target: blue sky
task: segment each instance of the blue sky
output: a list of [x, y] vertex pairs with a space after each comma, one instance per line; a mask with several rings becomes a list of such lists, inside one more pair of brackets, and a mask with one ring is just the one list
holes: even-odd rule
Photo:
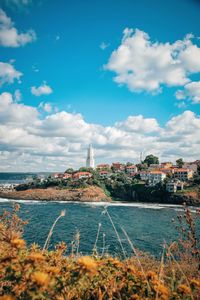
[[[24, 75], [20, 88], [23, 93], [24, 102], [36, 106], [40, 100], [30, 94], [29, 86], [38, 85], [44, 80], [53, 88], [54, 93], [48, 97], [48, 102], [54, 103], [61, 109], [69, 109], [68, 105], [72, 106], [70, 110], [82, 113], [87, 121], [109, 125], [118, 120], [122, 120], [131, 114], [142, 114], [146, 117], [156, 117], [162, 123], [169, 119], [169, 117], [184, 110], [175, 105], [174, 88], [167, 88], [160, 94], [153, 96], [148, 93], [132, 93], [125, 87], [118, 87], [112, 80], [113, 74], [103, 70], [103, 65], [106, 64], [112, 51], [119, 46], [124, 28], [137, 28], [148, 33], [153, 41], [166, 42], [173, 42], [184, 37], [188, 33], [192, 33], [196, 36], [200, 36], [199, 16], [200, 10], [200, 3], [191, 0], [165, 1], [151, 1], [145, 0], [139, 1], [124, 0], [110, 1], [45, 1], [39, 5], [31, 5], [27, 8], [15, 10], [8, 6], [4, 6], [5, 10], [15, 23], [19, 30], [26, 30], [32, 27], [37, 34], [37, 41], [22, 48], [12, 49], [5, 48], [1, 49], [1, 56], [3, 60], [16, 59], [15, 65]], [[188, 108], [199, 113], [199, 105], [188, 104]], [[103, 51], [99, 46], [103, 42], [110, 45]], [[33, 64], [40, 69], [38, 73], [32, 71]], [[16, 85], [6, 89], [10, 90], [20, 87]], [[61, 38], [56, 42], [56, 36]]]
[[[20, 91], [20, 103], [27, 107], [35, 108], [40, 114], [38, 121], [52, 115], [64, 111], [76, 116], [80, 114], [86, 124], [95, 124], [103, 128], [112, 127], [117, 123], [125, 122], [129, 116], [135, 116], [142, 115], [144, 119], [155, 119], [162, 129], [174, 117], [183, 115], [185, 111], [190, 111], [197, 120], [200, 112], [200, 98], [199, 86], [186, 92], [186, 84], [192, 82], [200, 82], [200, 69], [194, 72], [186, 70], [184, 60], [184, 66], [188, 82], [173, 84], [169, 83], [170, 79], [163, 79], [158, 88], [154, 88], [147, 86], [140, 88], [133, 82], [133, 89], [128, 84], [128, 78], [124, 79], [118, 65], [119, 61], [113, 61], [111, 66], [112, 55], [123, 43], [124, 30], [128, 28], [134, 30], [128, 33], [129, 38], [134, 37], [136, 28], [150, 37], [145, 41], [149, 40], [153, 49], [157, 47], [155, 43], [162, 44], [173, 44], [179, 40], [183, 41], [185, 36], [192, 33], [193, 37], [188, 40], [199, 49], [200, 23], [199, 19], [200, 9], [200, 1], [190, 0], [163, 1], [159, 0], [111, 0], [103, 1], [91, 0], [59, 1], [47, 0], [32, 1], [14, 0], [2, 0], [1, 9], [12, 21], [19, 34], [33, 29], [35, 36], [31, 41], [18, 42], [18, 45], [8, 44], [0, 37], [0, 62], [9, 63], [21, 73], [20, 82], [14, 78], [13, 82], [6, 82], [0, 85], [1, 94], [5, 92], [14, 95], [16, 89]], [[14, 151], [26, 155], [34, 155], [22, 147], [16, 146], [12, 148], [10, 143], [3, 141], [1, 151], [7, 151], [13, 155]], [[99, 161], [109, 156], [109, 161], [115, 158], [106, 153], [111, 147], [107, 150], [103, 142], [93, 141], [99, 151]], [[31, 92], [31, 86], [37, 88], [43, 85], [49, 86], [53, 92], [42, 93], [38, 97]], [[129, 159], [125, 154], [127, 145], [119, 154], [119, 159]], [[48, 153], [34, 154], [44, 160], [48, 158]], [[79, 146], [79, 155], [83, 155], [85, 146]], [[156, 59], [146, 62], [149, 70]], [[189, 158], [189, 154], [177, 151], [174, 155], [184, 155]], [[120, 74], [120, 84], [113, 79]], [[175, 96], [177, 90], [181, 91], [181, 97]], [[69, 137], [65, 135], [68, 143], [73, 144]], [[49, 105], [49, 109], [44, 109], [45, 103]], [[138, 60], [134, 57], [133, 65]], [[156, 147], [155, 152], [162, 151]], [[138, 77], [140, 77], [139, 70], [137, 66]], [[167, 70], [162, 68], [161, 74]], [[84, 143], [80, 140], [75, 144]], [[168, 159], [168, 154], [162, 155]], [[130, 75], [132, 68], [126, 75]], [[137, 134], [134, 128], [133, 135]], [[135, 153], [132, 160], [136, 159]], [[105, 45], [105, 49], [99, 46]], [[69, 155], [69, 161], [73, 157]], [[60, 158], [65, 154], [61, 153]], [[62, 162], [59, 168], [63, 167]], [[192, 158], [197, 158], [195, 154]], [[169, 157], [172, 157], [171, 151]], [[35, 169], [35, 165], [31, 167]]]

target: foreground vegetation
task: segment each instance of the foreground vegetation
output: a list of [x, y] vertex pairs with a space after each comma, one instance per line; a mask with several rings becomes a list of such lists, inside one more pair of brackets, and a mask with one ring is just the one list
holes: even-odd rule
[[[27, 299], [75, 299], [164, 299], [199, 299], [200, 291], [200, 258], [199, 239], [197, 235], [195, 223], [200, 211], [197, 211], [193, 217], [190, 210], [186, 208], [183, 216], [178, 216], [177, 228], [180, 233], [180, 239], [170, 245], [165, 244], [163, 247], [163, 254], [159, 261], [135, 249], [124, 230], [124, 233], [130, 246], [133, 251], [133, 257], [121, 259], [102, 253], [99, 255], [95, 246], [92, 256], [81, 256], [78, 251], [78, 248], [69, 255], [65, 256], [66, 246], [63, 242], [56, 246], [54, 251], [49, 251], [48, 248], [53, 229], [60, 217], [63, 217], [65, 213], [61, 211], [61, 214], [54, 223], [49, 234], [42, 250], [36, 243], [28, 247], [23, 239], [23, 228], [26, 222], [22, 221], [18, 216], [19, 205], [17, 205], [12, 212], [4, 212], [0, 219], [0, 300]], [[105, 210], [114, 228], [110, 214]], [[118, 242], [120, 243], [120, 237], [116, 231]]]

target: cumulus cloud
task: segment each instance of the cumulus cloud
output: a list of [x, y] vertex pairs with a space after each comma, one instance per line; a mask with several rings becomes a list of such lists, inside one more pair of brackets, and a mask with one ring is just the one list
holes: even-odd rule
[[146, 119], [141, 115], [137, 115], [139, 116], [129, 116], [124, 122], [120, 122], [116, 123], [116, 127], [121, 129], [124, 130], [132, 132], [138, 132], [147, 133], [159, 131], [159, 125], [156, 119], [152, 118], [146, 118]]
[[186, 160], [191, 160], [199, 158], [200, 144], [200, 117], [193, 112], [188, 110], [181, 114], [173, 117], [163, 126], [160, 126], [158, 122], [155, 118], [146, 118], [142, 115], [136, 116], [130, 116], [126, 119], [111, 126], [104, 126], [86, 122], [81, 114], [62, 111], [56, 113], [52, 111], [46, 115], [40, 115], [40, 109], [17, 102], [15, 98], [9, 93], [2, 93], [0, 96], [0, 145], [1, 171], [37, 171], [41, 170], [52, 171], [63, 171], [68, 167], [79, 167], [85, 165], [86, 149], [91, 142], [95, 149], [96, 163], [105, 162], [110, 163], [117, 160], [124, 162], [129, 161], [138, 162], [141, 150], [146, 155], [152, 153], [161, 157], [162, 159], [175, 161], [176, 158], [181, 156]]
[[185, 85], [183, 90], [178, 90], [175, 95], [178, 100], [182, 100], [186, 99], [190, 100], [194, 103], [200, 103], [200, 81], [196, 81], [198, 82], [191, 82]]
[[38, 97], [42, 95], [48, 95], [52, 93], [53, 91], [51, 87], [49, 86], [44, 82], [38, 87], [32, 86], [31, 89], [31, 93], [36, 96]]
[[14, 82], [16, 79], [19, 83], [20, 82], [20, 78], [22, 75], [22, 73], [16, 70], [12, 64], [10, 63], [8, 63], [0, 62], [0, 87], [7, 83], [10, 84]]
[[106, 69], [115, 73], [114, 81], [120, 85], [122, 84], [127, 86], [131, 92], [137, 92], [146, 91], [152, 93], [157, 93], [161, 92], [164, 85], [171, 87], [176, 86], [182, 86], [190, 82], [189, 74], [191, 74], [200, 72], [200, 48], [192, 43], [193, 35], [191, 34], [186, 35], [183, 40], [178, 40], [173, 43], [165, 42], [167, 43], [155, 42], [151, 41], [150, 37], [146, 32], [136, 29], [135, 30], [126, 28], [123, 33], [123, 37], [120, 46], [112, 52], [108, 62], [104, 67]]
[[34, 31], [32, 30], [28, 30], [27, 32], [23, 33], [19, 33], [17, 29], [14, 27], [14, 23], [12, 21], [1, 8], [0, 10], [0, 45], [6, 47], [18, 47], [26, 45], [26, 44], [34, 41], [35, 39], [36, 41], [36, 35]]

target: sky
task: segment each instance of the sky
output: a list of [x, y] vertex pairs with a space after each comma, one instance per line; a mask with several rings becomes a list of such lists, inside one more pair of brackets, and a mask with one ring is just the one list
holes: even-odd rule
[[109, 163], [116, 161], [138, 163], [141, 151], [144, 157], [151, 153], [158, 156], [163, 161], [174, 161], [181, 156], [186, 161], [200, 159], [200, 1], [196, 0], [78, 0], [69, 1], [61, 0], [0, 0], [0, 171], [26, 172], [39, 171], [63, 171], [69, 167], [77, 168], [85, 165], [87, 147], [91, 142], [94, 148], [96, 164], [104, 162]]

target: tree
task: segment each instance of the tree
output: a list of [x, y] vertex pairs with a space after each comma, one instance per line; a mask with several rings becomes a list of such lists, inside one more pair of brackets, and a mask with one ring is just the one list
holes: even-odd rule
[[65, 173], [69, 173], [71, 174], [75, 171], [74, 170], [73, 168], [69, 168], [65, 171]]
[[155, 156], [151, 154], [147, 156], [146, 156], [145, 160], [142, 162], [145, 163], [149, 166], [152, 164], [159, 164], [159, 160], [158, 157]]
[[184, 164], [184, 162], [182, 158], [176, 160], [176, 165], [177, 163], [178, 168], [182, 168]]

